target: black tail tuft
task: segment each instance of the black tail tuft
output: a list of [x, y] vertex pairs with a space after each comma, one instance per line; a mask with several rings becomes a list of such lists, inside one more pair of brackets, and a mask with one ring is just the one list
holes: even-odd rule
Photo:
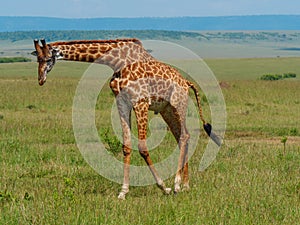
[[212, 133], [212, 128], [211, 124], [207, 123], [206, 123], [204, 124], [203, 125], [204, 129], [210, 138], [219, 146], [221, 146], [221, 141], [217, 135], [213, 132]]
[[208, 135], [209, 136], [210, 136], [212, 128], [211, 124], [207, 123], [205, 124], [203, 124], [204, 129]]

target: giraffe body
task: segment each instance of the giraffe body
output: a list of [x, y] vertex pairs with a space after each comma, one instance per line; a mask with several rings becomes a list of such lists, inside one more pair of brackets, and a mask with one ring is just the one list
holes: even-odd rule
[[[171, 129], [180, 147], [181, 154], [178, 164], [178, 170], [175, 181], [175, 193], [180, 191], [182, 169], [185, 168], [185, 177], [184, 184], [185, 190], [189, 188], [188, 177], [187, 146], [189, 136], [185, 124], [185, 117], [188, 100], [188, 92], [190, 83], [181, 76], [174, 68], [157, 61], [151, 61], [149, 62], [137, 62], [138, 65], [132, 64], [122, 69], [110, 82], [110, 86], [116, 97], [124, 135], [123, 143], [128, 143], [123, 145], [124, 159], [124, 174], [128, 174], [124, 176], [124, 180], [121, 193], [119, 194], [119, 198], [123, 199], [129, 190], [129, 169], [130, 159], [131, 152], [130, 131], [130, 113], [132, 108], [135, 112], [138, 129], [138, 137], [139, 141], [138, 146], [141, 155], [145, 160], [151, 171], [158, 185], [166, 194], [170, 193], [171, 189], [167, 188], [155, 169], [152, 162], [146, 145], [148, 118], [148, 111], [150, 110], [161, 114]], [[171, 121], [167, 118], [173, 118]]]
[[[199, 109], [200, 118], [204, 126], [208, 126], [203, 118], [197, 90], [192, 83], [185, 79], [181, 75], [176, 69], [156, 60], [144, 49], [140, 41], [136, 39], [116, 39], [118, 40], [56, 42], [48, 44], [42, 39], [42, 46], [39, 45], [38, 40], [34, 41], [36, 50], [34, 53], [37, 57], [39, 63], [38, 74], [39, 85], [43, 85], [46, 80], [47, 73], [50, 72], [57, 59], [61, 59], [75, 61], [94, 62], [107, 65], [113, 69], [114, 73], [110, 81], [110, 87], [116, 98], [123, 134], [124, 174], [122, 189], [119, 195], [119, 199], [124, 199], [129, 190], [129, 176], [130, 158], [132, 150], [131, 139], [131, 111], [135, 112], [138, 130], [138, 146], [140, 154], [145, 160], [159, 187], [167, 194], [171, 193], [171, 189], [166, 187], [155, 168], [149, 154], [146, 143], [149, 110], [159, 113], [168, 125], [178, 144], [180, 151], [174, 189], [175, 193], [179, 192], [182, 181], [184, 189], [189, 189], [188, 168], [188, 162], [187, 158], [189, 134], [185, 125], [189, 88], [193, 89], [195, 93]], [[210, 134], [211, 130], [204, 129]]]

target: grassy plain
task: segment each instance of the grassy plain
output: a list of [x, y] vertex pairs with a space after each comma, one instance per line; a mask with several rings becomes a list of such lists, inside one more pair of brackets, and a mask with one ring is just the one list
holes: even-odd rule
[[[116, 198], [121, 186], [100, 176], [85, 162], [76, 145], [72, 128], [72, 105], [76, 87], [88, 64], [64, 62], [59, 62], [49, 76], [45, 86], [38, 87], [35, 63], [0, 64], [0, 224], [298, 224], [300, 219], [300, 102], [300, 58], [262, 58], [260, 59], [210, 59], [206, 61], [220, 82], [226, 103], [227, 111], [227, 129], [225, 141], [214, 163], [205, 172], [199, 172], [198, 168], [207, 140], [206, 136], [201, 136], [198, 146], [190, 162], [190, 178], [191, 188], [189, 192], [168, 196], [163, 195], [155, 185], [143, 187], [132, 187], [126, 201], [120, 201]], [[99, 99], [97, 110], [100, 120], [109, 127], [111, 122], [107, 119], [103, 119], [101, 115], [109, 115], [113, 98], [107, 86], [103, 98]], [[265, 72], [274, 73], [295, 72], [299, 78], [271, 82], [257, 80]], [[106, 136], [108, 149], [112, 147], [121, 148], [110, 129]], [[169, 149], [174, 143], [171, 137], [157, 150]], [[143, 163], [136, 151], [132, 160], [137, 163]], [[284, 152], [282, 137], [287, 137], [286, 148]], [[173, 177], [166, 181], [169, 186], [173, 186]], [[154, 151], [150, 152], [154, 156], [162, 151]], [[208, 113], [208, 105], [204, 103], [204, 108]], [[116, 153], [116, 157], [120, 158], [122, 153]], [[111, 71], [103, 70], [103, 74]]]

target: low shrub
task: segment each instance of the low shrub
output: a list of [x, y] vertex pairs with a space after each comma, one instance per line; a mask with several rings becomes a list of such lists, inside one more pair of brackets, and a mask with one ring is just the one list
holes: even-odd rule
[[296, 74], [294, 73], [284, 73], [283, 76], [283, 78], [296, 78]]
[[20, 57], [1, 57], [0, 59], [0, 63], [8, 63], [23, 62], [31, 62], [31, 59], [30, 58]]
[[260, 79], [261, 80], [271, 80], [269, 81], [280, 80], [290, 78], [296, 78], [296, 74], [294, 73], [284, 73], [283, 75], [279, 74], [266, 74], [261, 76]]

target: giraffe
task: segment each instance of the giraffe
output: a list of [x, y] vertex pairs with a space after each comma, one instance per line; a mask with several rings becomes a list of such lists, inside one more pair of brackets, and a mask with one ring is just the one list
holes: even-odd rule
[[222, 144], [220, 139], [212, 132], [212, 128], [210, 124], [206, 122], [202, 114], [202, 108], [200, 104], [200, 99], [198, 91], [194, 84], [183, 77], [178, 70], [157, 60], [148, 53], [144, 48], [140, 40], [136, 39], [94, 40], [83, 40], [63, 42], [56, 42], [48, 44], [42, 38], [40, 47], [39, 40], [34, 40], [35, 51], [31, 54], [37, 56], [38, 66], [38, 79], [39, 85], [43, 85], [46, 81], [47, 75], [51, 70], [58, 59], [75, 61], [92, 62], [103, 64], [109, 66], [113, 71], [113, 75], [110, 81], [110, 87], [115, 96], [123, 134], [123, 171], [124, 175], [122, 188], [118, 196], [119, 199], [124, 199], [129, 190], [129, 178], [130, 160], [132, 151], [131, 136], [131, 112], [134, 111], [138, 130], [138, 147], [140, 155], [143, 157], [151, 172], [159, 188], [166, 194], [170, 194], [173, 189], [166, 187], [164, 182], [160, 177], [150, 157], [146, 142], [149, 109], [156, 114], [160, 114], [169, 127], [177, 142], [180, 151], [174, 184], [174, 193], [178, 193], [181, 189], [183, 180], [183, 189], [189, 190], [188, 163], [188, 141], [190, 136], [186, 126], [186, 113], [188, 101], [189, 89], [191, 88], [194, 92], [199, 111], [199, 115], [205, 131], [214, 141], [218, 145]]

